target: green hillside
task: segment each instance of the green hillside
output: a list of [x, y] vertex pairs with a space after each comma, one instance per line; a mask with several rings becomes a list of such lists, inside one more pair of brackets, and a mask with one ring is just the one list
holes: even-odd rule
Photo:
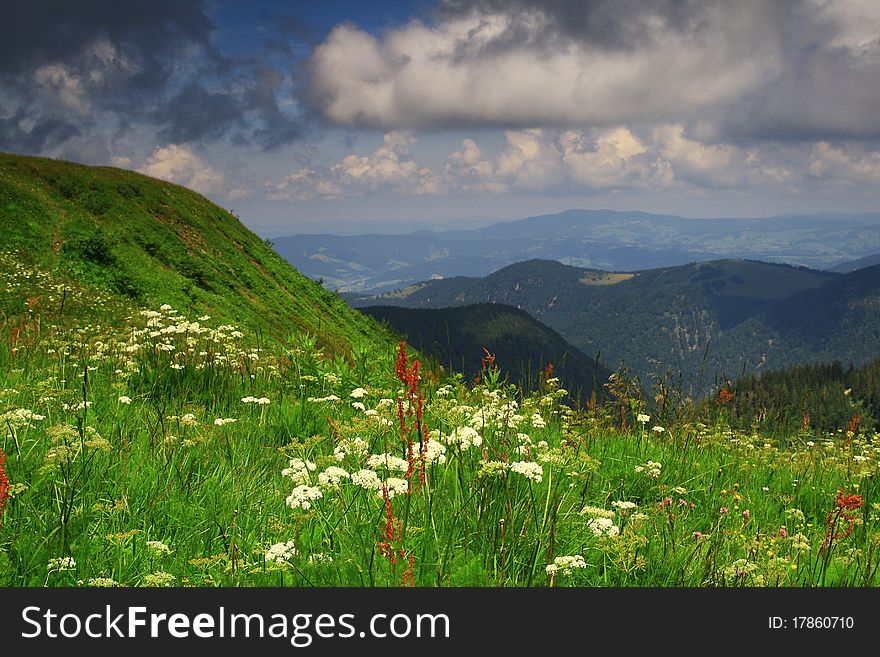
[[446, 307], [477, 303], [501, 303], [517, 306], [560, 333], [570, 344], [587, 354], [601, 351], [605, 363], [616, 368], [621, 362], [645, 381], [655, 374], [681, 373], [690, 387], [707, 390], [715, 381], [770, 368], [784, 367], [800, 362], [837, 359], [859, 363], [880, 354], [880, 316], [871, 301], [877, 297], [877, 276], [869, 269], [844, 276], [810, 269], [745, 260], [725, 260], [617, 274], [569, 266], [554, 261], [532, 260], [509, 266], [483, 278], [455, 278], [436, 280], [372, 298], [348, 297], [353, 306], [381, 304], [415, 307]]
[[[578, 407], [550, 376], [531, 394], [504, 384], [505, 371], [473, 381], [441, 376], [379, 329], [379, 325], [296, 273], [234, 218], [194, 193], [132, 173], [5, 155], [0, 161], [0, 458], [0, 587], [568, 587], [877, 586], [878, 460], [875, 434], [834, 426], [834, 433], [812, 426], [793, 434], [767, 433], [760, 416], [745, 430], [728, 421], [730, 409], [712, 399], [680, 404], [674, 394], [649, 396], [621, 372], [608, 379], [606, 399]], [[802, 299], [807, 314], [814, 294], [826, 288], [853, 301], [873, 300], [874, 276], [838, 277], [815, 289], [793, 274], [774, 287], [751, 278], [749, 266], [731, 263], [626, 276], [527, 262], [528, 277], [508, 276], [506, 295], [524, 294], [547, 316], [564, 310], [572, 325], [600, 326], [621, 352], [627, 345], [657, 351], [657, 327], [682, 315], [683, 299], [694, 304], [750, 302], [801, 289], [783, 301]], [[521, 311], [489, 305], [443, 312], [450, 319], [433, 323], [496, 350], [496, 363], [515, 372], [537, 345], [538, 367], [557, 341]], [[845, 335], [859, 311], [870, 327], [876, 304], [825, 305], [846, 316], [839, 330]], [[553, 365], [589, 369], [559, 339]], [[583, 299], [593, 299], [586, 315], [571, 313]], [[822, 331], [834, 330], [833, 316], [821, 317]], [[725, 293], [752, 286], [751, 297]]]
[[433, 356], [439, 364], [472, 377], [480, 373], [484, 366], [485, 349], [494, 357], [494, 363], [511, 382], [532, 390], [537, 389], [542, 379], [541, 374], [549, 364], [553, 365], [552, 374], [560, 379], [561, 385], [575, 397], [585, 402], [595, 390], [601, 396], [603, 385], [611, 373], [565, 341], [559, 334], [519, 309], [501, 304], [478, 304], [469, 306], [440, 309], [413, 309], [385, 306], [366, 307], [362, 311], [387, 323], [406, 337], [407, 341], [421, 352]]
[[374, 322], [351, 310], [333, 294], [299, 273], [232, 215], [191, 190], [132, 172], [108, 167], [92, 167], [40, 158], [0, 154], [0, 235], [5, 253], [12, 253], [23, 266], [34, 266], [139, 306], [169, 304], [188, 315], [216, 315], [255, 333], [284, 340], [290, 333], [305, 332], [317, 337], [319, 344], [335, 352], [349, 351], [359, 341], [376, 339]]

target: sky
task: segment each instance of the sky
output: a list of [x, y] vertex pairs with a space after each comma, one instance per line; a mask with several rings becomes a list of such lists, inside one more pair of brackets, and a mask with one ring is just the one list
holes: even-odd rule
[[423, 228], [465, 227], [575, 208], [633, 210], [710, 217], [879, 211], [880, 187], [880, 1], [867, 0], [407, 0], [393, 2], [241, 0], [34, 0], [6, 4], [0, 35], [0, 150], [131, 169], [190, 187], [231, 211], [258, 234], [402, 232]]

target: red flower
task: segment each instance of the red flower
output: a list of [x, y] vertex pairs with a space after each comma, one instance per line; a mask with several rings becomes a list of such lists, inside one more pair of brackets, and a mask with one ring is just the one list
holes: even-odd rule
[[2, 526], [2, 518], [9, 496], [10, 481], [5, 467], [7, 457], [1, 448], [0, 451], [0, 526]]

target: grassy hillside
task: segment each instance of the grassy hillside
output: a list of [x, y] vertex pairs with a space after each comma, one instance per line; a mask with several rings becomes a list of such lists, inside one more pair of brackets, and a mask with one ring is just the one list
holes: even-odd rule
[[556, 332], [534, 319], [524, 311], [501, 304], [478, 304], [469, 306], [441, 309], [414, 309], [386, 306], [363, 307], [364, 312], [385, 322], [406, 337], [407, 341], [421, 352], [433, 356], [439, 364], [472, 377], [483, 371], [485, 350], [495, 357], [493, 362], [513, 383], [534, 391], [542, 382], [542, 373], [549, 363], [553, 365], [552, 375], [558, 377], [563, 388], [582, 401], [589, 399], [594, 390], [600, 395], [611, 372], [598, 365], [595, 358], [590, 358], [570, 345]]
[[169, 304], [190, 315], [218, 315], [260, 335], [285, 339], [290, 333], [307, 332], [317, 337], [319, 344], [337, 352], [348, 351], [359, 341], [376, 339], [374, 322], [352, 311], [334, 295], [294, 270], [266, 244], [242, 225], [237, 218], [196, 193], [179, 186], [120, 169], [86, 166], [40, 158], [0, 154], [0, 244], [26, 267], [31, 265], [137, 305]]
[[[453, 278], [428, 282], [372, 298], [348, 297], [353, 305], [383, 304], [413, 307], [442, 307], [491, 302], [515, 305], [559, 332], [571, 344], [585, 353], [601, 352], [606, 363], [615, 367], [621, 362], [645, 380], [653, 373], [682, 372], [687, 382], [712, 384], [717, 377], [731, 377], [763, 367], [782, 367], [806, 358], [843, 359], [853, 355], [856, 349], [812, 351], [815, 345], [796, 336], [793, 327], [776, 319], [775, 308], [785, 300], [805, 294], [816, 305], [828, 295], [816, 291], [835, 282], [839, 275], [802, 268], [744, 260], [726, 260], [634, 272], [630, 277], [564, 265], [556, 261], [532, 260], [508, 266], [483, 278]], [[809, 332], [813, 323], [805, 321], [801, 332]], [[797, 311], [799, 316], [816, 310]]]
[[[764, 434], [760, 421], [741, 432], [727, 422], [728, 407], [712, 403], [702, 416], [649, 407], [638, 388], [618, 376], [610, 381], [608, 402], [575, 408], [550, 378], [534, 394], [524, 394], [487, 375], [477, 385], [455, 376], [445, 380], [370, 329], [375, 320], [358, 315], [292, 271], [233, 218], [193, 193], [127, 173], [10, 156], [3, 159], [0, 278], [0, 587], [299, 586], [878, 586], [877, 435], [858, 430], [841, 439], [808, 426], [794, 434]], [[584, 290], [615, 290], [639, 280], [585, 275]]]

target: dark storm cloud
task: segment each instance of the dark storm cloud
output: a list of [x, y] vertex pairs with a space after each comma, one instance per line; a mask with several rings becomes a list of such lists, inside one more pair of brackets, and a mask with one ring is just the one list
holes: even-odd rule
[[[685, 33], [697, 30], [705, 24], [706, 16], [718, 2], [714, 0], [448, 0], [440, 5], [436, 14], [443, 20], [478, 14], [486, 15], [505, 14], [513, 19], [508, 29], [498, 37], [497, 44], [535, 42], [551, 48], [559, 38], [584, 40], [603, 48], [629, 50], [636, 49], [654, 38], [661, 28]], [[536, 30], [532, 19], [540, 14], [541, 22]]]
[[240, 138], [268, 148], [287, 143], [299, 135], [298, 119], [283, 114], [275, 98], [267, 95], [260, 79], [266, 66], [222, 54], [212, 42], [213, 25], [202, 1], [154, 0], [147, 2], [120, 2], [116, 0], [45, 0], [12, 3], [5, 9], [0, 46], [0, 149], [42, 153], [85, 133], [108, 139], [108, 132], [120, 126], [154, 128], [161, 139], [178, 142], [214, 141], [234, 132]]
[[234, 127], [243, 124], [243, 109], [239, 101], [227, 93], [212, 93], [195, 83], [190, 83], [178, 93], [160, 106], [152, 116], [158, 123], [167, 126], [159, 132], [161, 137], [172, 142], [186, 142], [221, 137]]

